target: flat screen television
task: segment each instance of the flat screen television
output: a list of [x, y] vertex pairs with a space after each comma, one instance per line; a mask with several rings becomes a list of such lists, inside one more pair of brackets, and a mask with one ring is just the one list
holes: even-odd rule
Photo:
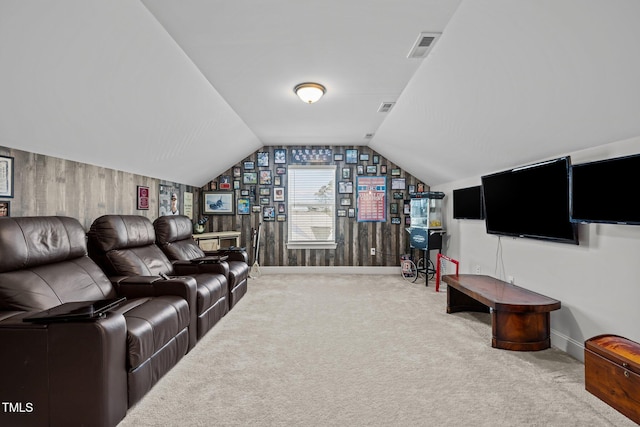
[[571, 222], [569, 209], [570, 199], [570, 156], [516, 168], [481, 177], [485, 212], [486, 233], [547, 240], [566, 243], [578, 244], [577, 224]]
[[640, 154], [586, 163], [573, 165], [572, 172], [571, 220], [575, 222], [615, 223], [620, 224], [640, 225], [640, 209], [637, 202], [637, 191], [635, 186], [640, 172]]
[[453, 192], [453, 219], [484, 219], [482, 196], [482, 190], [481, 186], [475, 186], [466, 188], [454, 189]]

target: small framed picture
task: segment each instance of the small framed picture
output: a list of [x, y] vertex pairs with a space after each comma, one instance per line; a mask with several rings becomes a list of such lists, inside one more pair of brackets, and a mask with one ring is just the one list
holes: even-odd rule
[[400, 217], [392, 217], [391, 219], [391, 223], [397, 225], [401, 224], [401, 220]]
[[246, 170], [251, 170], [255, 169], [255, 163], [252, 161], [245, 161], [243, 164], [243, 168]]
[[14, 196], [14, 157], [0, 155], [0, 197], [13, 198]]
[[263, 209], [263, 221], [274, 221], [275, 219], [275, 208], [272, 206], [264, 206]]
[[276, 174], [278, 175], [282, 175], [286, 174], [286, 167], [276, 167]]
[[337, 216], [340, 217], [346, 217], [347, 215], [347, 211], [344, 209], [338, 209], [337, 212]]
[[355, 218], [355, 208], [348, 208], [348, 217], [351, 218]]
[[411, 224], [411, 217], [409, 216], [405, 216], [405, 224], [406, 226], [410, 226]]
[[351, 198], [341, 198], [340, 201], [340, 205], [343, 206], [350, 206], [351, 204]]
[[391, 175], [394, 176], [400, 176], [401, 172], [402, 171], [398, 168], [393, 168], [391, 171]]
[[391, 187], [392, 190], [405, 190], [406, 188], [406, 183], [405, 178], [392, 178]]
[[205, 215], [211, 214], [216, 215], [232, 215], [235, 213], [234, 192], [230, 192], [226, 191], [222, 192], [216, 191], [203, 191], [203, 206], [202, 210]]
[[386, 174], [387, 172], [387, 166], [385, 165], [380, 165], [380, 174]]
[[285, 192], [283, 187], [276, 187], [274, 188], [273, 199], [275, 201], [284, 201], [285, 199]]
[[408, 187], [408, 192], [411, 193], [415, 193], [416, 191], [416, 185], [410, 184]]
[[277, 216], [276, 218], [278, 222], [285, 222], [286, 220], [286, 214], [277, 214]]
[[243, 196], [245, 196], [246, 197], [250, 195], [250, 193], [248, 189], [243, 189], [240, 191], [240, 195]]
[[398, 203], [391, 203], [390, 206], [390, 213], [393, 214], [398, 214]]
[[233, 189], [235, 190], [239, 190], [240, 188], [240, 180], [234, 180], [233, 183]]
[[286, 149], [274, 149], [274, 164], [285, 164], [286, 162]]
[[269, 187], [260, 187], [259, 190], [259, 195], [262, 196], [270, 196], [271, 194], [271, 188]]
[[269, 152], [258, 152], [257, 155], [257, 163], [258, 167], [268, 167], [269, 165]]
[[424, 183], [418, 183], [417, 186], [417, 192], [423, 192], [425, 191], [425, 187]]
[[273, 184], [276, 186], [281, 186], [282, 184], [282, 179], [281, 175], [277, 175], [273, 177]]
[[403, 213], [406, 215], [410, 215], [410, 210], [411, 212], [410, 206], [411, 208], [410, 200], [404, 200], [403, 203], [404, 203], [403, 208]]
[[270, 198], [268, 197], [260, 197], [259, 201], [260, 205], [269, 205], [270, 203]]
[[345, 154], [346, 158], [345, 163], [350, 164], [357, 164], [358, 160], [358, 150], [356, 149], [347, 149], [346, 151], [345, 149]]
[[231, 185], [232, 185], [230, 176], [226, 175], [222, 175], [219, 180], [218, 187], [221, 190], [231, 190]]
[[342, 171], [342, 178], [345, 179], [350, 179], [351, 177], [351, 168], [343, 168]]
[[217, 182], [218, 181], [211, 181], [209, 184], [209, 190], [214, 190], [214, 191], [218, 189]]
[[363, 175], [364, 173], [364, 166], [362, 165], [357, 165], [357, 174], [359, 175]]
[[373, 155], [373, 164], [379, 164], [380, 157], [378, 156], [380, 155]]
[[286, 209], [286, 207], [285, 203], [279, 203], [278, 206], [278, 213], [285, 213]]
[[244, 172], [243, 175], [243, 184], [256, 184], [258, 183], [257, 174], [256, 172]]
[[378, 169], [376, 165], [368, 165], [367, 164], [366, 169], [367, 174], [377, 174], [377, 169]]
[[404, 193], [402, 192], [393, 192], [393, 199], [398, 200], [400, 200], [404, 198]]
[[353, 193], [353, 182], [351, 181], [339, 181], [338, 192], [340, 194], [349, 194]]
[[252, 212], [255, 213], [260, 213], [261, 211], [261, 206], [257, 205], [253, 205], [252, 208]]
[[334, 161], [343, 161], [344, 159], [344, 158], [343, 154], [339, 153], [335, 153], [337, 154], [334, 154]]
[[270, 170], [261, 170], [259, 173], [259, 184], [264, 185], [271, 185], [272, 183], [272, 171]]
[[137, 186], [137, 210], [148, 210], [149, 206], [150, 198], [149, 187], [145, 186]]
[[369, 159], [369, 154], [365, 153], [361, 153], [359, 157], [359, 160], [362, 161], [368, 161]]
[[233, 168], [233, 176], [234, 178], [238, 178], [241, 177], [241, 168], [238, 166], [234, 167]]
[[0, 217], [9, 217], [10, 215], [10, 201], [0, 201]]
[[238, 198], [237, 201], [237, 214], [240, 215], [246, 215], [250, 214], [250, 199], [248, 198]]

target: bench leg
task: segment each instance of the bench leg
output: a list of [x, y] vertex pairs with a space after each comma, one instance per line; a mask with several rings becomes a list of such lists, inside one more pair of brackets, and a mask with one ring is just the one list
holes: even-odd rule
[[546, 349], [550, 347], [550, 316], [549, 312], [537, 313], [515, 313], [509, 312], [493, 311], [492, 316], [492, 347], [496, 348], [519, 351], [536, 351]]
[[447, 288], [447, 313], [452, 313], [465, 311], [480, 312], [488, 313], [490, 308], [451, 286], [447, 287]]

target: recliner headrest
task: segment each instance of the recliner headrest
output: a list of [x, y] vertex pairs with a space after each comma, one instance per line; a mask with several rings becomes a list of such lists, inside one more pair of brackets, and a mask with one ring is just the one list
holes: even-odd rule
[[0, 272], [7, 272], [76, 258], [87, 255], [87, 249], [85, 231], [77, 219], [61, 216], [44, 216], [40, 217], [0, 217]]
[[180, 215], [175, 216], [162, 216], [156, 219], [153, 224], [155, 229], [157, 242], [162, 245], [173, 242], [192, 238], [193, 226], [190, 219], [186, 216]]
[[113, 250], [138, 247], [151, 245], [155, 243], [155, 234], [153, 225], [149, 219], [143, 216], [131, 215], [105, 215], [96, 219], [91, 226], [88, 234], [92, 248], [97, 248], [104, 252]]

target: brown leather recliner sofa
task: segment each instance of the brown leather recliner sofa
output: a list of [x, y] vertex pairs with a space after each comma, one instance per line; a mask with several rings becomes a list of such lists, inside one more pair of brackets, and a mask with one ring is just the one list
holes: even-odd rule
[[157, 244], [171, 261], [176, 265], [183, 265], [191, 263], [195, 267], [196, 271], [203, 272], [209, 271], [211, 267], [210, 263], [197, 261], [213, 256], [225, 257], [225, 261], [228, 265], [229, 299], [229, 310], [246, 294], [248, 287], [248, 277], [249, 273], [248, 258], [246, 251], [225, 249], [217, 251], [203, 251], [193, 239], [191, 221], [187, 216], [178, 215], [176, 216], [162, 216], [156, 219], [153, 223], [156, 235]]
[[155, 243], [156, 237], [153, 225], [147, 217], [132, 215], [104, 215], [93, 222], [87, 234], [89, 255], [104, 271], [111, 281], [119, 285], [129, 280], [138, 280], [142, 277], [154, 280], [160, 277], [184, 278], [189, 277], [195, 279], [197, 294], [195, 305], [191, 307], [192, 324], [197, 325], [196, 331], [190, 338], [190, 349], [228, 312], [228, 265], [221, 263], [211, 266], [207, 273], [194, 271], [192, 263], [188, 262], [181, 265], [173, 265]]
[[[129, 278], [114, 286], [101, 269], [88, 257], [85, 230], [76, 219], [65, 217], [0, 218], [0, 380], [0, 425], [101, 426], [114, 426], [125, 416], [127, 409], [135, 403], [186, 354], [189, 344], [190, 306], [195, 304], [196, 282], [193, 278], [165, 280], [158, 277], [141, 279]], [[111, 299], [121, 295], [128, 299], [105, 315], [92, 320], [46, 323], [28, 323], [22, 320], [29, 315], [67, 302]]]

